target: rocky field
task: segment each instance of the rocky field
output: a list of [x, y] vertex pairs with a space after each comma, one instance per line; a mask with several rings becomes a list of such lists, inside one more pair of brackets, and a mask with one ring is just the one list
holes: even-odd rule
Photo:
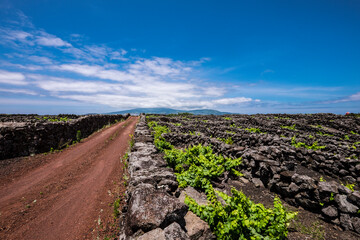
[[127, 206], [123, 209], [122, 224], [124, 231], [121, 239], [135, 238], [140, 239], [172, 239], [177, 236], [182, 239], [360, 239], [360, 234], [360, 118], [356, 116], [343, 116], [331, 114], [309, 114], [289, 115], [277, 114], [255, 115], [198, 116], [186, 114], [177, 115], [152, 115], [142, 116], [135, 133], [135, 143], [128, 160], [130, 177], [127, 192]]

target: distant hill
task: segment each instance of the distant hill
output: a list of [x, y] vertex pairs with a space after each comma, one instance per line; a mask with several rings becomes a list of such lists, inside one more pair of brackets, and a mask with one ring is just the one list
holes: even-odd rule
[[191, 113], [195, 115], [217, 115], [232, 114], [227, 112], [222, 112], [215, 110], [208, 109], [188, 110], [190, 111], [183, 110], [179, 110], [167, 108], [137, 108], [135, 109], [127, 110], [114, 112], [108, 113], [106, 114], [124, 114], [129, 113], [135, 115], [139, 115], [140, 113], [153, 114], [168, 114], [187, 113]]

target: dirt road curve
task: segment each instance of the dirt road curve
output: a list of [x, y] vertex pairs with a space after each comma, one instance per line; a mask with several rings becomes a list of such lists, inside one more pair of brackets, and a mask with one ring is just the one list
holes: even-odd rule
[[121, 183], [123, 169], [121, 158], [128, 148], [130, 136], [134, 131], [137, 118], [131, 116], [128, 120], [114, 125], [94, 134], [80, 143], [70, 147], [59, 153], [37, 156], [28, 160], [34, 162], [28, 171], [19, 165], [27, 165], [25, 158], [1, 170], [0, 185], [0, 239], [25, 239], [29, 240], [74, 239], [96, 239], [97, 234], [96, 227], [102, 226], [102, 216], [112, 217], [112, 206], [108, 206], [114, 200], [115, 189], [121, 187], [124, 189], [117, 189], [117, 194], [125, 189]]

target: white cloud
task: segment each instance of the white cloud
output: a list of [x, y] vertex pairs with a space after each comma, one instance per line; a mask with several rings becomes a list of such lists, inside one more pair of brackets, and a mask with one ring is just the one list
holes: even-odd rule
[[87, 81], [82, 81], [65, 78], [63, 78], [41, 75], [36, 75], [32, 74], [27, 76], [27, 77], [36, 81], [33, 83], [42, 89], [51, 92], [75, 92], [88, 93], [111, 92], [117, 92], [122, 89], [120, 85], [104, 83], [105, 82]]
[[360, 92], [357, 93], [349, 96], [348, 99], [350, 101], [360, 101]]
[[43, 31], [41, 31], [40, 33], [39, 31], [39, 36], [36, 36], [35, 40], [37, 44], [44, 46], [53, 47], [69, 47], [73, 46], [69, 43], [51, 34], [49, 34]]
[[137, 61], [133, 64], [129, 65], [130, 72], [135, 73], [141, 72], [143, 73], [163, 76], [167, 76], [171, 75], [173, 77], [180, 74], [191, 70], [191, 68], [184, 63], [183, 63], [179, 61], [173, 61], [172, 59], [168, 58], [163, 58], [155, 57], [151, 59], [142, 59]]
[[[163, 57], [140, 58], [138, 55], [145, 51], [132, 49], [129, 54], [126, 50], [119, 48], [112, 48], [104, 44], [89, 44], [85, 36], [74, 34], [68, 36], [69, 42], [33, 26], [26, 29], [9, 29], [0, 28], [0, 34], [4, 35], [8, 43], [13, 43], [13, 47], [18, 51], [7, 56], [13, 62], [17, 60], [21, 63], [29, 60], [41, 66], [29, 64], [25, 65], [8, 63], [10, 68], [19, 68], [29, 70], [44, 70], [37, 72], [41, 74], [18, 73], [5, 71], [0, 72], [0, 83], [23, 85], [27, 84], [40, 92], [52, 97], [80, 101], [85, 103], [106, 105], [113, 107], [127, 108], [136, 107], [165, 107], [189, 109], [194, 108], [213, 108], [213, 107], [246, 103], [254, 103], [258, 101], [251, 98], [239, 97], [227, 98], [223, 97], [229, 88], [209, 83], [197, 76], [202, 75], [200, 65], [211, 60], [208, 57], [193, 61], [181, 61]], [[26, 94], [24, 90], [11, 90], [14, 92]], [[45, 70], [52, 70], [50, 74], [44, 74]], [[59, 77], [65, 74], [70, 77]], [[58, 54], [60, 50], [63, 54]], [[237, 94], [241, 96], [246, 94]]]
[[214, 105], [210, 102], [204, 101], [194, 102], [190, 100], [186, 101], [181, 100], [177, 99], [163, 98], [156, 97], [134, 96], [125, 96], [114, 94], [96, 94], [94, 95], [64, 95], [59, 97], [66, 99], [70, 99], [88, 103], [101, 104], [123, 109], [128, 108], [133, 108], [142, 107], [147, 108], [158, 107], [181, 108], [191, 107], [192, 108], [197, 108], [210, 107]]
[[43, 68], [44, 67], [36, 65], [30, 64], [25, 65], [19, 64], [15, 64], [8, 62], [4, 61], [0, 61], [0, 65], [5, 66], [12, 67], [18, 69], [23, 69], [31, 71], [42, 70]]
[[118, 50], [120, 51], [115, 51], [111, 52], [110, 57], [110, 59], [125, 61], [128, 61], [129, 59], [123, 56], [127, 54], [127, 51], [123, 49]]
[[53, 64], [53, 62], [50, 58], [42, 56], [38, 56], [32, 55], [33, 56], [29, 56], [28, 59], [30, 59], [30, 60], [38, 63], [45, 64], [50, 65], [48, 64]]
[[259, 102], [261, 100], [256, 99], [256, 100], [251, 99], [253, 98], [238, 97], [234, 97], [236, 98], [226, 98], [218, 99], [213, 101], [215, 104], [224, 105], [236, 104], [247, 103], [255, 101], [255, 102]]
[[226, 91], [224, 88], [214, 87], [205, 87], [207, 88], [203, 88], [204, 94], [210, 96], [215, 97], [219, 97], [224, 95]]
[[5, 71], [6, 70], [0, 70], [0, 83], [8, 84], [13, 85], [26, 85], [28, 84], [25, 79], [25, 77], [22, 73]]
[[53, 69], [58, 70], [67, 71], [76, 73], [89, 77], [96, 77], [102, 79], [112, 80], [117, 81], [125, 81], [130, 80], [134, 77], [133, 76], [125, 72], [117, 70], [111, 69], [105, 69], [101, 66], [97, 65], [75, 64], [62, 64], [64, 65], [54, 66], [52, 67]]
[[326, 104], [334, 103], [349, 102], [356, 101], [360, 101], [360, 92], [358, 92], [356, 93], [351, 95], [337, 100], [327, 101], [322, 103], [328, 103]]
[[25, 89], [8, 89], [0, 88], [0, 92], [4, 92], [18, 94], [36, 95], [37, 95], [37, 93], [33, 91]]

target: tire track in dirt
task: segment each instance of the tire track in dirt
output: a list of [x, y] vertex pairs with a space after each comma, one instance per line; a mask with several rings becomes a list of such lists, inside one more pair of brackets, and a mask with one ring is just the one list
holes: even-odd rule
[[113, 181], [119, 182], [122, 177], [122, 164], [120, 160], [128, 148], [130, 136], [134, 131], [138, 117], [130, 117], [129, 119], [94, 134], [81, 143], [71, 147], [58, 154], [51, 154], [46, 157], [52, 158], [47, 163], [32, 170], [22, 176], [18, 176], [14, 173], [16, 179], [0, 184], [0, 239], [90, 239], [89, 233], [94, 225], [94, 221], [98, 218], [100, 209], [109, 208], [108, 203], [114, 199], [109, 199], [109, 190], [114, 186]]

